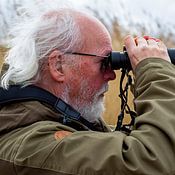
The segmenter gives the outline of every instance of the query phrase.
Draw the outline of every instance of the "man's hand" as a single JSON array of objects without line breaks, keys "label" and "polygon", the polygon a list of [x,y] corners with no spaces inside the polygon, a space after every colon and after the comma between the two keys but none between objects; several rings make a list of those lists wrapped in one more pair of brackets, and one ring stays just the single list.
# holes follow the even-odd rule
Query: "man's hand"
[{"label": "man's hand", "polygon": [[147,37],[138,37],[134,39],[133,37],[129,35],[124,40],[124,42],[128,55],[129,56],[133,71],[134,71],[139,62],[147,58],[154,57],[161,58],[170,62],[171,62],[167,51],[167,48],[163,42],[157,39],[151,37],[145,36]]}]

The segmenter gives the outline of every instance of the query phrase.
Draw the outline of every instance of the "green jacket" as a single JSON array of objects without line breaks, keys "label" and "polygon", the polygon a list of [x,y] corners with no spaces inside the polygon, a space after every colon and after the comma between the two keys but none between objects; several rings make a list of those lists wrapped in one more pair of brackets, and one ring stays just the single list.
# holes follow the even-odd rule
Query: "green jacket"
[{"label": "green jacket", "polygon": [[62,124],[57,120],[61,115],[54,112],[49,106],[40,103],[36,101],[16,103],[0,107],[0,174],[5,175],[96,175],[171,175],[175,174],[175,67],[171,64],[161,59],[155,58],[150,58],[143,61],[138,65],[136,70],[135,95],[135,105],[138,116],[136,119],[134,130],[129,135],[119,132],[112,132],[106,127],[104,123],[100,121],[94,124],[97,131],[78,131]]}]

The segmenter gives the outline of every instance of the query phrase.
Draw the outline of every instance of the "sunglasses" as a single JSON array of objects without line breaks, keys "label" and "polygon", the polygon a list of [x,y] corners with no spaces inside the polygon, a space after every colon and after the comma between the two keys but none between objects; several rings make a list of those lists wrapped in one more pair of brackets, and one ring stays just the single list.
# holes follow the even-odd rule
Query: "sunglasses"
[{"label": "sunglasses", "polygon": [[105,72],[110,69],[111,69],[110,62],[109,61],[111,56],[111,52],[110,54],[105,56],[101,55],[91,54],[85,53],[71,52],[67,52],[63,54],[67,54],[78,55],[96,57],[104,58],[101,62],[101,69],[104,73]]}]

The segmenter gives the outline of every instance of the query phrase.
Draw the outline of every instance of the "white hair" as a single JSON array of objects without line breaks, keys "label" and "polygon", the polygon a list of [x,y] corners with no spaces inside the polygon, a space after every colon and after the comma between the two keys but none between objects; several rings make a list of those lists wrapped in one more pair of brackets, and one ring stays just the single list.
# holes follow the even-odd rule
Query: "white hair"
[{"label": "white hair", "polygon": [[82,45],[81,41],[80,30],[73,15],[71,10],[65,9],[61,9],[57,10],[51,11],[33,18],[23,18],[23,21],[18,23],[12,30],[13,36],[10,43],[10,49],[5,59],[5,63],[9,65],[9,67],[5,74],[2,76],[1,83],[2,88],[8,88],[10,82],[16,84],[27,85],[36,81],[39,77],[39,67],[42,62],[46,59],[48,54],[55,49],[59,49],[63,53],[67,51],[75,50]]}]

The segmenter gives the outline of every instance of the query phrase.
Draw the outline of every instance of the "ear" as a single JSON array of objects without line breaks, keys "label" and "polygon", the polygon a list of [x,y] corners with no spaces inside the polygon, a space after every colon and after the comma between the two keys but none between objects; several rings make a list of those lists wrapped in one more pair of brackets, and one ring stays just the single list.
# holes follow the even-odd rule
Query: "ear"
[{"label": "ear", "polygon": [[61,52],[57,50],[55,50],[50,53],[48,58],[49,68],[50,73],[53,79],[58,82],[63,82],[65,78],[65,76],[62,69],[62,62],[63,56]]}]

